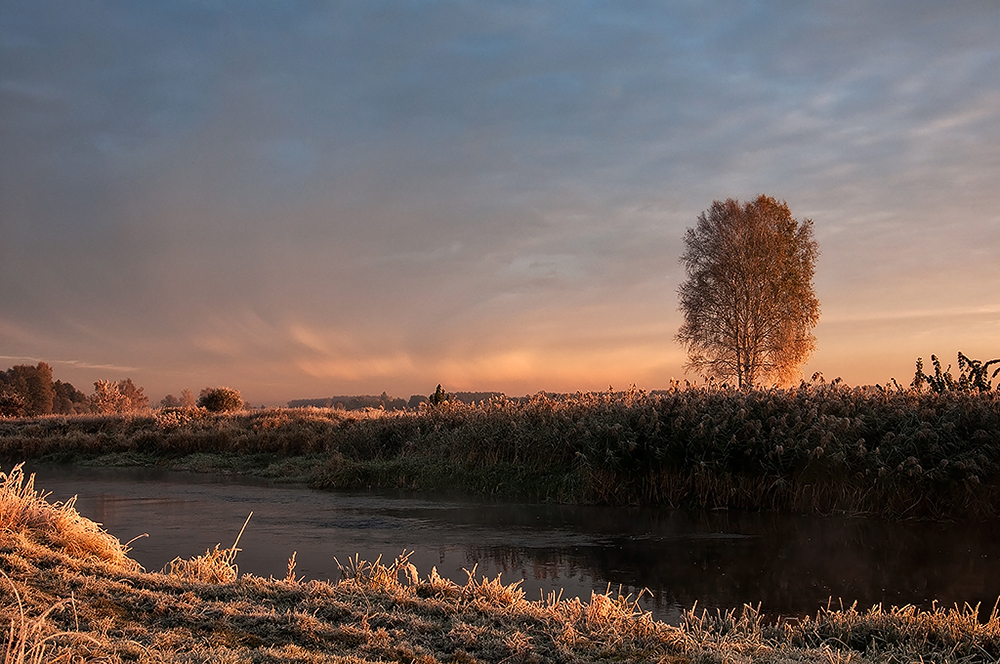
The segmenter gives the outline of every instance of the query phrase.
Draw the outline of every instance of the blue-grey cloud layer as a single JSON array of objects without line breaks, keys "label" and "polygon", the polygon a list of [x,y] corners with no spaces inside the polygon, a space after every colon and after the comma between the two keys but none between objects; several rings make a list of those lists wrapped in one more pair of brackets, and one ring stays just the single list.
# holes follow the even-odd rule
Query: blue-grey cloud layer
[{"label": "blue-grey cloud layer", "polygon": [[[787,200],[796,214],[814,219],[823,254],[816,282],[824,309],[817,368],[872,382],[916,353],[989,352],[1000,327],[1000,192],[1000,10],[992,3],[463,3],[1,3],[0,17],[0,353],[131,367],[155,390],[229,381],[268,400],[341,390],[416,390],[450,377],[464,387],[554,389],[601,387],[611,381],[661,382],[680,373],[681,353],[673,344],[681,233],[713,199],[766,192]],[[866,373],[850,358],[880,358],[893,360]]]}]

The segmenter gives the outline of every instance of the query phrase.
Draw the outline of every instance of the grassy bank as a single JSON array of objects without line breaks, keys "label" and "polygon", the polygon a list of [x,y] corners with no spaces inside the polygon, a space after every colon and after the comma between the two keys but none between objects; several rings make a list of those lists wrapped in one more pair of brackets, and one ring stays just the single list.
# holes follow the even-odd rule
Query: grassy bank
[{"label": "grassy bank", "polygon": [[627,598],[595,594],[586,602],[552,596],[542,601],[526,601],[517,584],[472,576],[463,586],[442,579],[432,570],[424,576],[402,555],[390,564],[350,561],[338,583],[297,579],[291,560],[287,576],[277,579],[238,574],[236,548],[216,549],[194,559],[173,561],[163,572],[147,572],[131,559],[122,543],[74,511],[72,504],[49,504],[17,468],[0,478],[0,648],[7,662],[284,662],[358,664],[366,662],[668,662],[985,662],[1000,659],[1000,618],[978,621],[974,610],[947,609],[927,612],[913,609],[819,610],[814,616],[764,623],[755,609],[712,615],[689,612],[679,627],[656,622]]},{"label": "grassy bank", "polygon": [[692,388],[652,395],[640,392],[594,393],[520,400],[497,399],[474,405],[451,403],[404,412],[348,412],[322,409],[276,410],[217,415],[195,410],[166,410],[138,416],[76,416],[0,421],[0,458],[10,461],[32,460],[105,465],[147,465],[253,474],[329,488],[392,488],[535,500],[667,505],[676,507],[862,513],[898,518],[992,519],[1000,516],[1000,392],[922,392],[822,384],[787,390],[744,391]]}]

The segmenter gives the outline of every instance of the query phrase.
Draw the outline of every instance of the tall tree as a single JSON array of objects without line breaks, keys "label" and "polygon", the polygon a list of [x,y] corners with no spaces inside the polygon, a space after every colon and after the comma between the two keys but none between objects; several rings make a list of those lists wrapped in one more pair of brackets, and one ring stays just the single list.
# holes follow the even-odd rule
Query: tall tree
[{"label": "tall tree", "polygon": [[688,278],[678,289],[679,303],[685,319],[675,339],[688,349],[687,368],[712,379],[735,380],[739,387],[751,387],[767,380],[786,384],[816,347],[812,329],[819,320],[819,303],[815,295],[812,281],[819,252],[811,220],[796,221],[785,202],[762,194],[745,205],[736,200],[714,201],[708,210],[699,215],[696,226],[685,231],[685,251],[681,258]]},{"label": "tall tree", "polygon": [[25,402],[26,414],[33,416],[50,414],[53,410],[53,400],[54,396],[51,367],[46,362],[39,362],[37,366],[25,365],[19,365],[12,367],[5,372],[4,381],[8,387],[8,391],[18,394]]}]

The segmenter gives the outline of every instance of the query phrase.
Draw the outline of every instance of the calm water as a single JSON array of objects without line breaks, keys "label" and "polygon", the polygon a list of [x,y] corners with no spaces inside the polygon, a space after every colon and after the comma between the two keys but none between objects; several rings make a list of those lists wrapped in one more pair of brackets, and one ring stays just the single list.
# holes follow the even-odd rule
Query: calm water
[{"label": "calm water", "polygon": [[131,555],[149,570],[158,570],[175,557],[192,557],[219,543],[230,547],[250,511],[254,514],[242,538],[237,562],[242,572],[283,577],[292,551],[297,551],[297,573],[309,579],[339,579],[335,556],[342,562],[357,554],[368,560],[393,558],[406,548],[423,577],[435,565],[441,575],[464,584],[467,569],[510,582],[522,579],[529,599],[562,588],[564,597],[589,597],[591,590],[648,588],[653,593],[641,602],[660,619],[676,623],[682,610],[693,605],[711,609],[761,603],[766,614],[812,614],[830,598],[870,605],[982,602],[988,611],[1000,595],[1000,530],[997,526],[913,523],[893,524],[870,520],[647,509],[481,503],[366,494],[327,493],[223,477],[152,470],[76,469],[36,467],[36,487],[51,492],[50,501],[78,496],[77,509],[124,542],[145,532],[150,536],[133,542]]}]

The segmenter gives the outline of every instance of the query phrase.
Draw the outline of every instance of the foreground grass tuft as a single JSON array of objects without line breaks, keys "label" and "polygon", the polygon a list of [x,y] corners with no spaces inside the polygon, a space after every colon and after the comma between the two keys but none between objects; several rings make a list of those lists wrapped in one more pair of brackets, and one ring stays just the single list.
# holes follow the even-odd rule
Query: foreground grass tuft
[{"label": "foreground grass tuft", "polygon": [[75,509],[75,497],[63,503],[50,504],[46,499],[47,495],[34,489],[34,475],[25,478],[21,464],[17,465],[8,473],[0,473],[0,530],[14,534],[29,534],[46,542],[60,547],[71,555],[81,557],[93,557],[124,569],[134,570],[139,568],[138,564],[127,556],[127,549],[119,540],[102,529],[100,525],[80,515]]},{"label": "foreground grass tuft", "polygon": [[[226,549],[220,549],[219,543],[202,555],[187,559],[176,558],[167,564],[164,569],[164,573],[186,580],[205,583],[228,583],[236,580],[239,575],[239,569],[235,562],[235,558],[240,550],[237,545],[253,513],[251,512],[232,546]],[[294,567],[291,560],[289,575]]]},{"label": "foreground grass tuft", "polygon": [[[127,548],[66,504],[49,504],[17,468],[5,476],[0,499],[0,628],[5,663],[150,662],[282,662],[360,664],[379,662],[433,663],[516,662],[785,662],[993,662],[1000,659],[1000,621],[996,612],[981,622],[974,607],[922,611],[914,608],[820,609],[815,616],[764,622],[758,607],[718,613],[688,611],[678,628],[653,620],[632,598],[611,594],[593,594],[588,602],[553,594],[541,601],[527,601],[518,583],[477,577],[473,569],[463,586],[441,578],[434,568],[423,578],[404,552],[390,563],[348,560],[339,582],[299,581],[294,574],[294,553],[285,579],[239,575],[234,564],[238,544],[186,561],[175,561],[162,572],[149,574],[127,558]],[[101,541],[99,548],[70,543]]]}]

